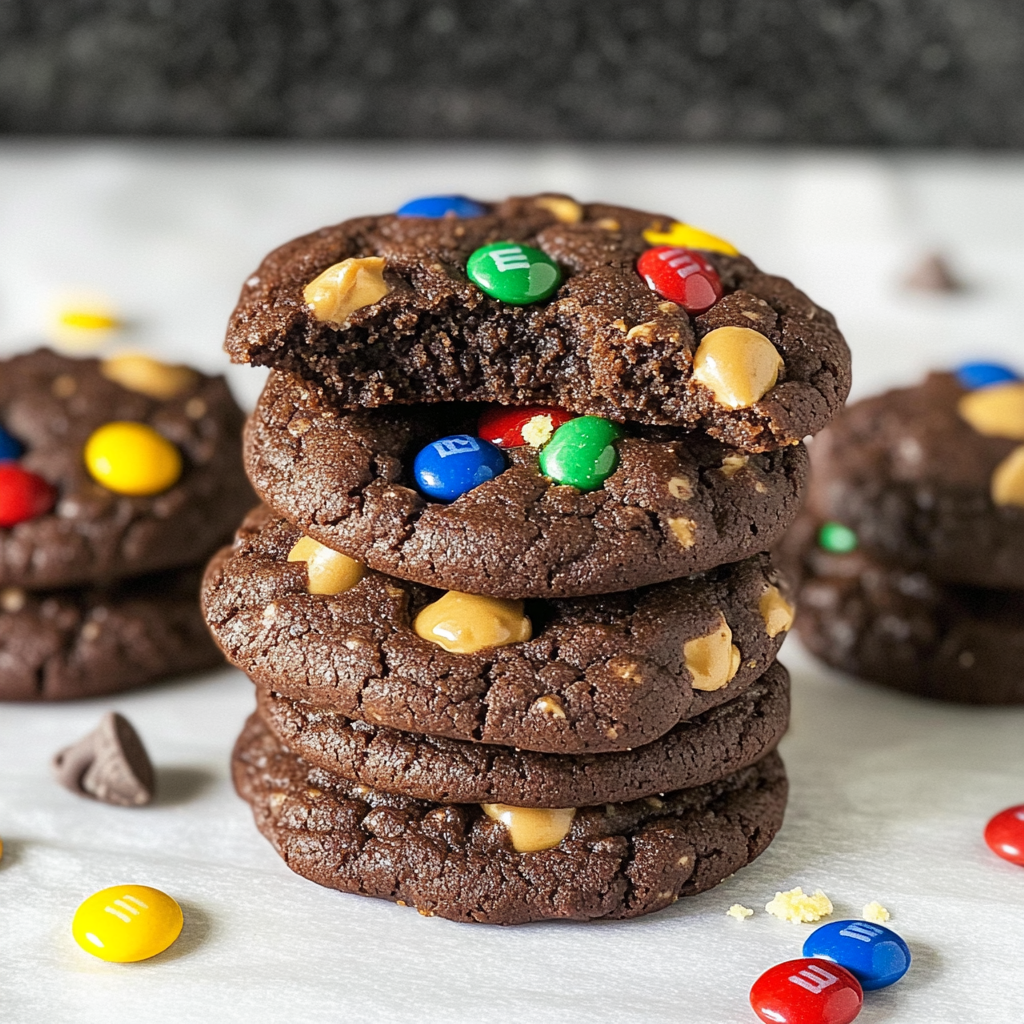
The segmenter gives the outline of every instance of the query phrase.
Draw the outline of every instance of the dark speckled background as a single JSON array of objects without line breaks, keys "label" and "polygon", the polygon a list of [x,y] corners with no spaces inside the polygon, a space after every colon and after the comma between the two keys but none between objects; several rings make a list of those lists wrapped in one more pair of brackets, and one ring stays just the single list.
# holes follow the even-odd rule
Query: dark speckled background
[{"label": "dark speckled background", "polygon": [[1024,2],[1020,0],[677,0],[621,2],[602,0],[117,0],[0,0],[0,130],[15,133],[55,133],[449,139],[620,140],[913,146],[1018,147],[1024,144]]}]

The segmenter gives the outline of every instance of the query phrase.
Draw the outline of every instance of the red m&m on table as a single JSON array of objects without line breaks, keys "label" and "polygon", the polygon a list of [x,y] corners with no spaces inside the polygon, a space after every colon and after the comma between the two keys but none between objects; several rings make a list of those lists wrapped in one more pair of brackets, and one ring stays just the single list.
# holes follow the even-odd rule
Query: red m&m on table
[{"label": "red m&m on table", "polygon": [[770,1024],[848,1024],[856,1018],[862,1008],[863,992],[858,980],[846,969],[830,962],[814,958],[801,958],[777,964],[759,977],[750,990],[750,1003],[759,1019]]},{"label": "red m&m on table", "polygon": [[697,314],[704,312],[722,297],[723,292],[720,278],[715,270],[702,254],[694,250],[668,246],[658,246],[644,252],[638,260],[637,269],[650,288],[661,296],[682,306],[688,313]]},{"label": "red m&m on table", "polygon": [[8,528],[44,514],[52,509],[57,497],[56,489],[44,479],[12,462],[0,463],[0,527]]},{"label": "red m&m on table", "polygon": [[993,817],[987,824],[984,834],[985,842],[996,855],[1015,864],[1024,866],[1024,804],[1005,809]]},{"label": "red m&m on table", "polygon": [[537,405],[517,407],[496,405],[488,408],[481,414],[478,423],[479,436],[501,448],[512,448],[527,445],[534,448],[543,447],[550,439],[555,430],[564,423],[574,418],[573,414],[557,408]]}]

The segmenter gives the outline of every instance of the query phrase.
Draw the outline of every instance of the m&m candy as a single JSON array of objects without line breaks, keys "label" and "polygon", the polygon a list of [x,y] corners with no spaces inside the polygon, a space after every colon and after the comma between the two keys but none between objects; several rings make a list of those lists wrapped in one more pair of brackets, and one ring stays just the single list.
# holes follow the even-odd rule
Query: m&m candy
[{"label": "m&m candy", "polygon": [[835,521],[830,521],[823,524],[819,529],[817,537],[818,546],[829,553],[845,554],[853,552],[858,546],[858,539],[856,533],[848,527]]},{"label": "m&m candy", "polygon": [[704,312],[722,297],[723,292],[720,279],[716,271],[701,254],[690,249],[665,246],[658,246],[643,253],[637,262],[637,269],[650,288],[664,298],[681,305],[688,313],[697,314]]},{"label": "m&m candy", "polygon": [[486,294],[501,301],[515,305],[524,305],[544,300],[554,293],[561,281],[561,272],[556,262],[539,249],[512,242],[497,242],[479,248],[472,253],[467,262],[467,274],[470,280]]},{"label": "m&m candy", "polygon": [[611,421],[596,416],[584,416],[571,419],[556,430],[550,442],[540,453],[539,462],[541,472],[558,484],[573,486],[583,491],[593,490],[601,486],[618,465],[618,454],[612,442],[624,436],[623,428]]},{"label": "m&m candy", "polygon": [[150,958],[165,950],[179,937],[183,924],[182,911],[176,901],[160,890],[143,885],[123,885],[104,889],[87,898],[78,908],[72,921],[72,934],[78,945],[87,952],[105,961],[120,963],[134,962]]},{"label": "m&m candy", "polygon": [[750,990],[750,1003],[758,1017],[769,1024],[849,1024],[859,1014],[863,1001],[862,987],[855,977],[843,967],[817,959],[806,958],[788,961],[775,965],[759,977]]},{"label": "m&m candy", "polygon": [[694,226],[673,221],[665,232],[651,227],[643,232],[644,239],[651,245],[665,245],[719,252],[729,255],[738,255],[739,251],[730,242]]},{"label": "m&m candy", "polygon": [[57,490],[44,479],[12,462],[0,463],[0,527],[8,528],[47,513],[56,504]]},{"label": "m&m candy", "polygon": [[117,421],[106,424],[95,430],[86,443],[84,456],[87,468],[94,479],[109,490],[129,496],[146,496],[158,494],[173,486],[181,476],[183,465],[181,455],[175,446],[150,426],[133,421]]},{"label": "m&m candy", "polygon": [[486,408],[478,420],[478,432],[481,437],[502,448],[511,448],[526,445],[535,448],[541,448],[549,441],[557,428],[573,418],[573,414],[557,408],[537,405],[532,406],[514,407],[496,405]]},{"label": "m&m candy", "polygon": [[0,462],[19,459],[24,452],[24,446],[14,437],[0,426]]},{"label": "m&m candy", "polygon": [[965,388],[973,390],[993,385],[1015,381],[1020,379],[1019,374],[1008,367],[1000,364],[983,362],[972,362],[963,364],[956,369],[955,374],[960,384]]},{"label": "m&m candy", "polygon": [[418,486],[427,496],[444,501],[450,501],[500,474],[505,468],[505,458],[496,446],[485,440],[464,434],[445,437],[427,445],[414,457],[413,472]]},{"label": "m&m candy", "polygon": [[985,842],[996,855],[1017,865],[1024,866],[1024,805],[1018,805],[1006,809],[994,816],[987,824],[984,833]]},{"label": "m&m candy", "polygon": [[910,951],[903,939],[889,928],[861,920],[843,920],[828,923],[816,929],[805,941],[802,950],[804,956],[825,959],[846,968],[859,982],[863,990],[876,990],[891,985],[903,977],[909,968],[911,960]]},{"label": "m&m candy", "polygon": [[439,219],[449,216],[457,218],[472,218],[484,215],[487,211],[484,206],[462,195],[436,195],[416,198],[404,204],[397,212],[398,217],[416,217],[430,219]]}]

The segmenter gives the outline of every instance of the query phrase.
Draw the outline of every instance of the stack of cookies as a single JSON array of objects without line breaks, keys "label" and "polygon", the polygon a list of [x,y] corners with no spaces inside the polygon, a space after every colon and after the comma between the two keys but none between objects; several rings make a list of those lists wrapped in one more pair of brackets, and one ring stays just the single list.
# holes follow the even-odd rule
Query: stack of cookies
[{"label": "stack of cookies", "polygon": [[359,218],[296,240],[273,252],[247,282],[228,330],[231,357],[273,368],[245,435],[246,470],[263,502],[208,568],[203,591],[206,619],[225,654],[255,682],[259,701],[234,750],[234,777],[260,828],[293,870],[328,887],[388,899],[452,919],[498,923],[639,916],[711,887],[761,853],[782,824],[787,780],[774,748],[788,724],[788,677],[775,658],[793,613],[765,553],[798,512],[807,463],[801,438],[822,428],[841,406],[849,385],[849,354],[832,318],[786,281],[764,274],[726,242],[692,227],[638,211],[543,194],[490,205],[451,195],[416,200],[393,215]]},{"label": "stack of cookies", "polygon": [[826,662],[866,679],[925,696],[970,703],[1024,703],[1024,437],[1024,383],[1013,369],[992,363],[968,363],[953,373],[933,372],[918,386],[891,391],[851,405],[812,445],[812,470],[807,508],[780,548],[780,555],[800,583],[799,633],[809,648]]},{"label": "stack of cookies", "polygon": [[109,693],[224,663],[204,626],[197,599],[203,564],[228,536],[252,501],[252,492],[239,464],[243,416],[222,379],[139,355],[120,354],[104,360],[68,358],[42,349],[0,363],[0,700],[60,700]]}]

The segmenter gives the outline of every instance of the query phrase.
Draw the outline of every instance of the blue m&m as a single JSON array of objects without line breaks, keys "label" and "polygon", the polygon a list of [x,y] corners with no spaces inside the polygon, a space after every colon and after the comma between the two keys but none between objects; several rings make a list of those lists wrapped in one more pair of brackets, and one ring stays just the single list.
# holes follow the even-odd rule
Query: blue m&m
[{"label": "blue m&m", "polygon": [[803,956],[825,959],[844,967],[857,978],[864,990],[873,990],[889,986],[901,979],[910,967],[911,957],[907,944],[898,934],[883,926],[861,920],[842,920],[828,923],[815,930],[806,940],[803,947]]},{"label": "blue m&m", "polygon": [[404,204],[397,212],[398,217],[415,217],[431,219],[439,219],[449,216],[460,218],[471,218],[483,216],[487,211],[484,206],[462,195],[440,195],[416,198]]},{"label": "blue m&m", "polygon": [[500,449],[486,440],[466,434],[459,434],[442,438],[425,446],[415,457],[413,471],[417,484],[427,496],[443,501],[451,501],[503,472],[505,468],[505,459]]},{"label": "blue m&m", "polygon": [[960,384],[965,388],[973,390],[997,384],[1010,382],[1020,379],[1018,374],[1010,368],[1000,364],[983,362],[972,362],[963,364],[956,369],[955,373]]},{"label": "blue m&m", "polygon": [[0,461],[6,461],[17,460],[24,452],[24,447],[17,439],[7,432],[4,428],[0,427]]}]

